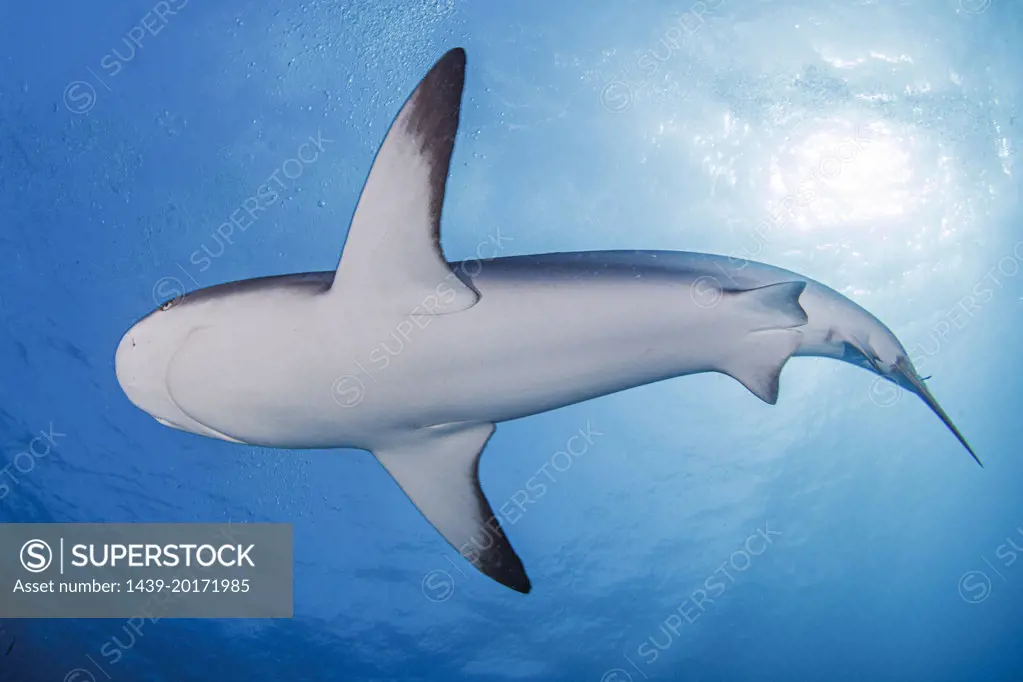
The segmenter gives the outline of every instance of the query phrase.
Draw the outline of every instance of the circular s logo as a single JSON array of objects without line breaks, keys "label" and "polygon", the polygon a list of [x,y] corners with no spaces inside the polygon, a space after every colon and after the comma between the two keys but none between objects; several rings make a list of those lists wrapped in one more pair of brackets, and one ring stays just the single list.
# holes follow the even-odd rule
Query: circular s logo
[{"label": "circular s logo", "polygon": [[334,399],[337,404],[344,408],[349,408],[359,405],[363,400],[365,389],[364,383],[358,378],[352,375],[344,375],[335,381],[332,388],[332,394]]},{"label": "circular s logo", "polygon": [[159,279],[154,285],[152,291],[152,297],[155,304],[160,305],[164,305],[173,300],[177,300],[185,294],[185,286],[178,278],[166,276]]},{"label": "circular s logo", "polygon": [[603,88],[600,95],[601,103],[605,110],[613,114],[622,113],[631,108],[634,100],[634,94],[631,86],[626,82],[619,80],[615,80],[606,84]]},{"label": "circular s logo", "polygon": [[691,299],[698,306],[702,308],[711,308],[717,305],[723,297],[723,288],[716,277],[704,275],[700,277],[692,282],[690,289]]},{"label": "circular s logo", "polygon": [[90,111],[94,106],[96,102],[96,89],[89,83],[81,80],[77,80],[68,84],[65,89],[63,95],[63,99],[66,107],[73,113],[80,114],[84,114]]},{"label": "circular s logo", "polygon": [[877,376],[870,385],[868,394],[872,403],[880,407],[885,408],[895,405],[900,399],[903,391],[898,385],[882,376]]},{"label": "circular s logo", "polygon": [[455,592],[454,581],[451,575],[443,570],[435,569],[426,574],[423,579],[421,587],[424,595],[431,601],[437,603],[447,601]]},{"label": "circular s logo", "polygon": [[961,598],[968,603],[980,603],[986,600],[989,596],[991,592],[992,586],[990,578],[982,571],[973,570],[965,573],[961,576],[958,582],[958,591]]},{"label": "circular s logo", "polygon": [[26,570],[33,573],[39,573],[44,571],[49,567],[52,562],[52,550],[46,542],[38,539],[33,539],[25,543],[22,547],[20,553],[20,559],[21,563]]},{"label": "circular s logo", "polygon": [[991,0],[960,0],[959,4],[962,9],[969,14],[977,15],[986,11],[991,6]]}]

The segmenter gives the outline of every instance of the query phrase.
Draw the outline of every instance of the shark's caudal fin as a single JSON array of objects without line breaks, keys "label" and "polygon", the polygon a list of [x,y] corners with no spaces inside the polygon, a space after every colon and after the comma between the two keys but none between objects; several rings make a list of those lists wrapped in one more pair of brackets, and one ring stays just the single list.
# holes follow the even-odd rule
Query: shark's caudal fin
[{"label": "shark's caudal fin", "polygon": [[443,314],[464,310],[475,304],[479,295],[456,277],[449,267],[440,248],[440,220],[450,162],[459,121],[466,60],[464,50],[457,48],[446,53],[428,72],[396,116],[376,156],[354,214],[330,293],[337,301],[355,300],[383,311],[393,309],[402,315],[417,307],[422,314]]},{"label": "shark's caudal fin", "polygon": [[728,292],[730,305],[742,306],[744,319],[748,322],[748,333],[732,356],[718,370],[736,379],[760,399],[771,405],[777,403],[781,371],[787,361],[798,348],[802,340],[802,335],[796,328],[807,323],[808,317],[799,303],[799,297],[807,285],[803,282],[785,282],[749,290]]},{"label": "shark's caudal fin", "polygon": [[504,585],[522,593],[529,593],[531,586],[522,564],[506,537],[481,489],[478,478],[478,458],[486,443],[494,431],[494,424],[446,425],[419,430],[407,442],[374,450],[374,454],[425,517],[457,551],[483,573]]}]

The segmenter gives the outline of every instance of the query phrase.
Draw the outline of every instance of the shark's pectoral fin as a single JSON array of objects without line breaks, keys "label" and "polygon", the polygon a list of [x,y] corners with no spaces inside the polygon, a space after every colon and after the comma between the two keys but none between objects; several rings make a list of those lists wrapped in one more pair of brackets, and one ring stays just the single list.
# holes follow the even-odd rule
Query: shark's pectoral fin
[{"label": "shark's pectoral fin", "polygon": [[529,593],[531,586],[522,564],[506,537],[481,489],[478,478],[478,458],[494,429],[494,425],[487,423],[470,425],[454,424],[422,429],[405,443],[372,450],[374,454],[428,521],[443,535],[445,539],[480,571],[500,583],[522,593]]},{"label": "shark's pectoral fin", "polygon": [[802,342],[802,334],[794,328],[807,324],[808,317],[799,303],[799,298],[806,286],[805,282],[784,282],[754,289],[728,293],[734,300],[734,304],[742,307],[744,319],[748,321],[747,333],[731,354],[718,369],[737,380],[761,400],[772,405],[777,403],[781,370]]},{"label": "shark's pectoral fin", "polygon": [[340,300],[370,300],[375,307],[398,308],[403,315],[418,307],[421,314],[443,314],[465,310],[476,303],[479,295],[456,276],[444,258],[440,244],[440,219],[449,167],[459,120],[465,68],[465,52],[454,48],[440,59],[418,85],[393,122],[377,154],[357,206],[330,293]]}]

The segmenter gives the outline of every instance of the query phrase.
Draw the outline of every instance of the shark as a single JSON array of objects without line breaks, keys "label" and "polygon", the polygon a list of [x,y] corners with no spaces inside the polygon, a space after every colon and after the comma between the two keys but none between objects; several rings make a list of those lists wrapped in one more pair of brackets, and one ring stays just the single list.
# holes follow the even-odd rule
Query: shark
[{"label": "shark", "polygon": [[255,278],[203,288],[166,301],[123,333],[114,357],[116,377],[128,400],[165,426],[224,441],[281,449],[344,448],[370,451],[442,537],[483,574],[516,591],[528,594],[532,583],[481,488],[478,461],[498,424],[654,382],[713,371],[733,378],[768,405],[777,403],[781,370],[793,355],[830,357],[860,366],[919,395],[969,450],[968,445],[914,369],[903,346],[885,325],[845,296],[809,278],[764,264],[715,255],[665,251],[602,251],[505,256],[476,263],[446,261],[441,245],[441,214],[460,116],[466,66],[466,52],[458,47],[441,56],[405,101],[380,145],[359,197],[336,270]]}]

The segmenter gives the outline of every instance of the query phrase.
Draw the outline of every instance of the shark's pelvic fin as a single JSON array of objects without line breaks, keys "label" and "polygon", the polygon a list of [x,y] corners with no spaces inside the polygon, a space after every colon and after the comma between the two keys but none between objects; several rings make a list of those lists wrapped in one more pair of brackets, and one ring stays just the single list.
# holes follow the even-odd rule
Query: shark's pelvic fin
[{"label": "shark's pelvic fin", "polygon": [[405,103],[390,128],[376,156],[353,217],[330,294],[340,300],[372,300],[373,306],[397,308],[401,315],[418,306],[423,314],[443,314],[464,310],[475,304],[479,295],[459,279],[448,266],[440,247],[440,220],[450,162],[459,121],[466,63],[465,52],[459,48],[447,52],[431,69]]},{"label": "shark's pelvic fin", "polygon": [[424,516],[458,552],[483,573],[504,585],[522,593],[528,593],[532,587],[522,564],[506,537],[481,489],[478,478],[478,458],[495,428],[492,423],[441,425],[417,431],[408,441],[398,445],[375,449],[373,453]]},{"label": "shark's pelvic fin", "polygon": [[805,282],[785,282],[749,290],[728,292],[726,295],[732,298],[731,304],[742,306],[750,323],[748,333],[733,355],[718,370],[736,379],[761,400],[772,405],[776,404],[779,392],[780,373],[785,364],[802,342],[802,335],[796,328],[806,324],[808,317],[799,303],[799,298],[806,286]]}]

